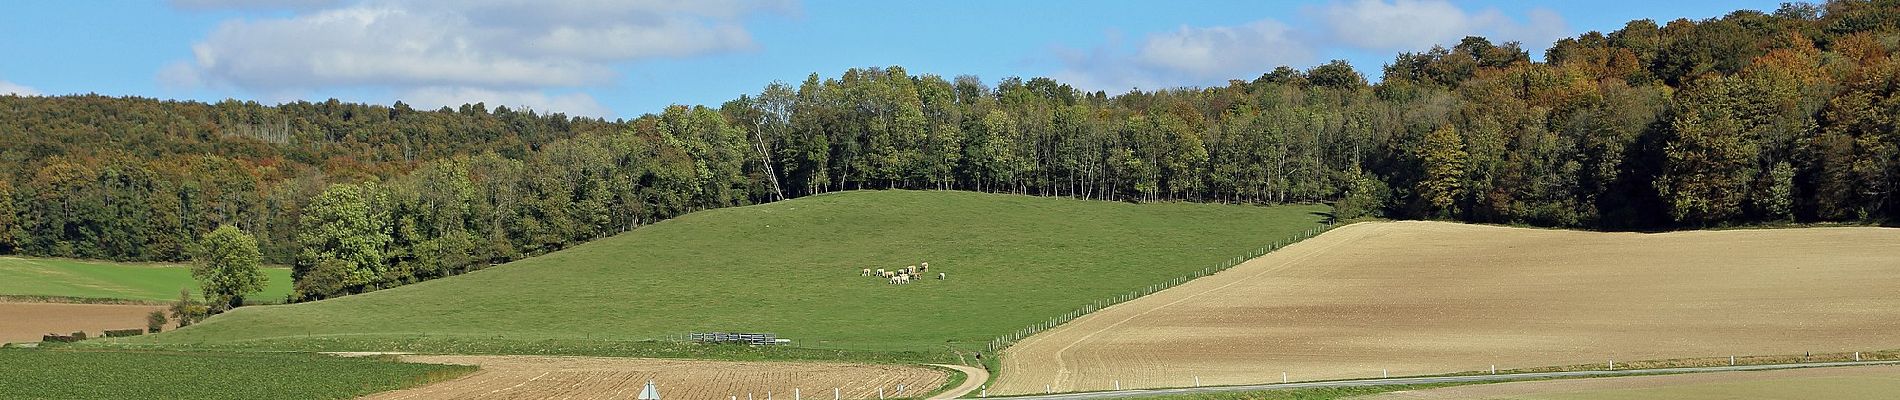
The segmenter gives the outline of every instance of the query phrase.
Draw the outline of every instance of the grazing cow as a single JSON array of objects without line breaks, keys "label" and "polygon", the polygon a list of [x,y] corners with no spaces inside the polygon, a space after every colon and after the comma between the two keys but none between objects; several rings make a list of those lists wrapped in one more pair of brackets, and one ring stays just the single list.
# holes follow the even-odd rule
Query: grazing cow
[{"label": "grazing cow", "polygon": [[937,277],[940,280],[945,280],[946,278],[946,274],[940,272]]},{"label": "grazing cow", "polygon": [[927,262],[924,262],[920,263],[920,271],[927,271],[929,266]]},{"label": "grazing cow", "polygon": [[884,277],[885,277],[885,270],[881,268],[875,270],[877,276]]},{"label": "grazing cow", "polygon": [[868,276],[871,274],[872,270],[868,268],[866,268],[861,270],[861,275],[859,276]]}]

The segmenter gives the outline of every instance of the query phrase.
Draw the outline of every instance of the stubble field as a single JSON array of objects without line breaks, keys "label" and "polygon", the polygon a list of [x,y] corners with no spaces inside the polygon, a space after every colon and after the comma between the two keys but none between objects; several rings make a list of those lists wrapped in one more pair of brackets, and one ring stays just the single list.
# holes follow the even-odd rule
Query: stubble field
[{"label": "stubble field", "polygon": [[1206,385],[1241,384],[1306,380],[1433,374],[1483,370],[1494,364],[1501,369],[1669,358],[1889,349],[1900,345],[1900,300],[1891,289],[1900,286],[1900,228],[1827,228],[1683,232],[1659,234],[1605,233],[1495,227],[1434,222],[1386,222],[1349,225],[1212,276],[1092,314],[1021,342],[1004,353],[1002,374],[990,394],[1014,394],[1123,388]]}]

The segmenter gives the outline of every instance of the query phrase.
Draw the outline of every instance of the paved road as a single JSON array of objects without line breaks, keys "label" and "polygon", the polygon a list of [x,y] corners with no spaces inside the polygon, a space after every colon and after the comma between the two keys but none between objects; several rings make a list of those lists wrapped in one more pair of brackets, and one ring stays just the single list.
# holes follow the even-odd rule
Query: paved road
[{"label": "paved road", "polygon": [[931,397],[927,400],[949,400],[958,398],[977,390],[980,387],[988,380],[989,374],[985,369],[981,368],[958,365],[940,364],[930,364],[930,365],[957,370],[966,374],[966,379],[957,387]]},{"label": "paved road", "polygon": [[1734,366],[1667,368],[1606,371],[1579,371],[1455,376],[1372,379],[1210,387],[1111,391],[1008,397],[1011,400],[1072,400],[1144,397],[1179,394],[1313,388],[1469,382],[1488,382],[1552,378],[1620,376],[1630,375],[1732,371],[1745,371],[1799,368],[1900,364],[1900,361],[1869,361],[1865,362],[1833,362]]}]

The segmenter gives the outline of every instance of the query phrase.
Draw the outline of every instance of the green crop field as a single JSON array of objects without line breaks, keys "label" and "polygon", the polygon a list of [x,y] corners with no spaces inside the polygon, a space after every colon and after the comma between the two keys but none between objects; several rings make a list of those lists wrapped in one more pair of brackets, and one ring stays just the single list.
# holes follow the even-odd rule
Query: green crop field
[{"label": "green crop field", "polygon": [[[177,299],[179,288],[190,287],[195,294],[198,286],[187,265],[154,263],[118,263],[107,261],[88,261],[61,259],[29,258],[8,256],[0,258],[0,296],[54,297],[146,301],[165,301]],[[290,269],[286,268],[265,268],[264,271],[269,280],[264,291],[250,297],[249,302],[282,303],[291,289]]]},{"label": "green crop field", "polygon": [[304,399],[345,398],[450,379],[476,370],[469,366],[406,363],[370,358],[348,358],[302,353],[151,352],[123,351],[87,351],[0,349],[0,398],[17,399],[99,398],[104,399],[164,398],[181,399]]},{"label": "green crop field", "polygon": [[[674,338],[689,331],[772,332],[802,348],[782,350],[796,358],[879,360],[882,353],[945,357],[953,350],[981,350],[990,339],[1098,300],[1201,269],[1314,226],[1329,208],[1319,204],[1271,207],[1175,203],[1139,204],[941,191],[866,191],[822,195],[763,205],[699,212],[565,250],[460,276],[313,303],[243,308],[175,332],[115,341],[119,343],[294,350],[394,350],[463,353],[650,355],[745,358],[754,350],[707,350],[633,341]],[[908,285],[888,285],[882,279],[858,276],[860,268],[897,268],[924,261],[932,265],[927,278]]]}]

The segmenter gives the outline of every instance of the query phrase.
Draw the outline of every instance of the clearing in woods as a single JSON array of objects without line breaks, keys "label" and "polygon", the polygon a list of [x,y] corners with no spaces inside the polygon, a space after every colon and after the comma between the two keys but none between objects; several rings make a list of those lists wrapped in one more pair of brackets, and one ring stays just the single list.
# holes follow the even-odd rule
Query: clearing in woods
[{"label": "clearing in woods", "polygon": [[1111,389],[1117,380],[1123,388],[1170,387],[1241,384],[1301,380],[1379,377],[1383,368],[1394,376],[1593,363],[1622,360],[1891,349],[1900,346],[1891,333],[1900,331],[1900,257],[1900,229],[1863,227],[1681,232],[1657,234],[1579,232],[1427,222],[1384,222],[1350,224],[1218,274],[1100,311],[1020,342],[1004,353],[1002,374],[990,394],[1042,393],[1046,384],[1058,391]]},{"label": "clearing in woods", "polygon": [[834,387],[843,399],[879,399],[881,387],[885,397],[918,397],[947,383],[947,372],[916,366],[825,363],[742,362],[590,357],[524,356],[403,356],[402,361],[480,366],[480,370],[463,378],[426,386],[375,394],[367,399],[530,399],[553,398],[590,399],[632,399],[651,379],[664,399],[707,400],[794,398],[794,389],[802,391],[802,399],[832,399]]},{"label": "clearing in woods", "polygon": [[[700,211],[556,252],[466,274],[362,294],[302,304],[240,308],[175,332],[122,340],[173,346],[316,351],[402,351],[419,353],[596,355],[741,359],[809,359],[892,362],[956,362],[956,351],[982,350],[991,339],[1095,301],[1195,271],[1310,228],[1325,217],[1326,205],[1255,206],[1175,203],[1143,204],[963,192],[898,190],[833,193],[753,206]],[[638,341],[675,339],[687,332],[771,332],[797,346],[745,354],[691,353],[725,347],[678,347]],[[896,268],[929,261],[930,278],[908,285],[887,285],[883,279],[860,276],[861,268]]]},{"label": "clearing in woods", "polygon": [[1900,390],[1900,366],[1892,365],[1793,369],[1762,371],[1744,371],[1625,377],[1551,380],[1460,386],[1388,393],[1367,397],[1362,400],[1451,400],[1474,399],[1563,400],[1709,400],[1742,398],[1760,400],[1803,400],[1808,399],[1863,400],[1892,399]]}]

